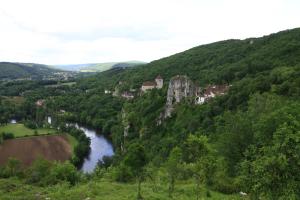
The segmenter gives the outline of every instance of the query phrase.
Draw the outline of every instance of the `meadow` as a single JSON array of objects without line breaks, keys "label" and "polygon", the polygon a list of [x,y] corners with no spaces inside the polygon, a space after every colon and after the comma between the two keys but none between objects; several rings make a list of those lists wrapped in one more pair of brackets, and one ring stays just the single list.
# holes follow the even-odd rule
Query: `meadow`
[{"label": "meadow", "polygon": [[43,128],[31,129],[26,127],[22,124],[21,123],[17,123],[15,124],[8,124],[4,126],[0,126],[0,133],[4,132],[9,133],[10,133],[14,134],[15,138],[28,136],[41,135],[54,134],[58,132],[54,129],[47,128]]}]

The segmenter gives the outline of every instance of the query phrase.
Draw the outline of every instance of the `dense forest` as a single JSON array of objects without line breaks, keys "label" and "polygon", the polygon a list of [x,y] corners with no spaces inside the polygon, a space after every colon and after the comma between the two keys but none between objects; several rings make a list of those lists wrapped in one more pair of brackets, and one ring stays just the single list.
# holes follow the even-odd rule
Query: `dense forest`
[{"label": "dense forest", "polygon": [[[1,96],[17,96],[22,93],[24,100],[17,104],[2,97],[0,103],[1,123],[5,123],[12,117],[29,120],[38,120],[41,113],[50,113],[55,117],[58,124],[67,121],[79,122],[96,128],[112,138],[116,153],[114,157],[104,159],[95,171],[94,175],[108,176],[116,182],[138,182],[138,199],[142,199],[141,183],[159,177],[162,172],[166,178],[168,196],[172,199],[177,183],[188,180],[194,180],[196,189],[195,194],[198,198],[200,187],[204,186],[212,190],[227,194],[233,194],[242,191],[248,194],[249,199],[300,199],[300,29],[293,29],[262,37],[243,40],[229,40],[201,46],[140,66],[129,68],[114,68],[91,77],[78,79],[73,86],[45,87],[37,82],[26,82],[26,84],[10,83],[2,83]],[[201,105],[196,105],[187,99],[176,105],[174,113],[159,126],[156,120],[165,106],[169,79],[177,75],[186,75],[202,88],[210,84],[227,84],[232,86],[227,93]],[[52,180],[49,174],[39,174],[39,179],[33,181],[29,178],[32,171],[19,173],[8,170],[9,166],[3,167],[1,177],[18,176],[21,180],[25,179],[28,183],[47,184],[43,182],[43,177],[52,184],[57,184],[59,172],[70,170],[69,177],[62,178],[72,185],[87,181],[74,172],[73,168],[67,164],[63,167],[56,163],[52,170],[50,164],[42,164],[57,176]],[[154,79],[157,75],[161,75],[165,82],[163,89],[154,89],[143,94],[138,92],[143,82]],[[131,100],[105,93],[105,90],[122,92],[131,90],[136,92],[135,98]],[[46,99],[46,107],[37,110],[34,103],[39,99]],[[124,135],[125,124],[129,125],[128,133]],[[38,163],[31,168],[40,170]],[[65,111],[62,115],[61,110]]]}]

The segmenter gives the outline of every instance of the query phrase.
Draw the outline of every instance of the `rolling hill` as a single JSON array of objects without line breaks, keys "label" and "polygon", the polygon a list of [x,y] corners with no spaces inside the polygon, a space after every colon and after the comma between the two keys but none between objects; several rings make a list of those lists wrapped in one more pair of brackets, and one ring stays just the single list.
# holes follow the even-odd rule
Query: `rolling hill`
[{"label": "rolling hill", "polygon": [[46,76],[50,76],[57,72],[61,72],[61,70],[55,69],[50,67],[46,65],[30,63],[18,63],[4,62],[0,62],[0,79],[18,79],[37,78],[41,78]]},{"label": "rolling hill", "polygon": [[128,61],[124,62],[116,62],[98,63],[90,63],[84,64],[58,65],[53,66],[59,69],[71,71],[90,72],[100,72],[111,69],[112,68],[120,67],[121,68],[132,67],[134,66],[146,64],[145,62],[137,61]]}]

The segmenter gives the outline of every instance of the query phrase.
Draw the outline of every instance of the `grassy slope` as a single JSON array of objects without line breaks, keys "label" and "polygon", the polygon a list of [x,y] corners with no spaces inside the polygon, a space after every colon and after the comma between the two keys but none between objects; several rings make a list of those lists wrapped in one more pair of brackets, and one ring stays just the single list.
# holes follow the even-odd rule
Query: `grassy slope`
[{"label": "grassy slope", "polygon": [[[136,184],[125,184],[112,182],[107,179],[103,179],[98,181],[93,180],[86,183],[77,185],[73,187],[65,184],[60,184],[55,186],[45,187],[39,187],[23,184],[17,179],[0,179],[0,200],[11,200],[24,199],[28,200],[35,199],[44,199],[48,198],[58,200],[82,200],[86,199],[95,200],[131,200],[136,198]],[[147,182],[142,184],[142,194],[145,200],[157,200],[168,199],[168,185],[163,183],[155,185],[149,182]],[[185,200],[196,199],[195,190],[195,186],[192,181],[189,181],[184,183],[180,183],[175,186],[174,199],[181,200]],[[209,198],[206,197],[206,190],[202,188],[201,191],[201,199],[222,200],[234,200],[243,199],[238,195],[226,195],[210,191],[211,197]]]},{"label": "grassy slope", "polygon": [[115,62],[103,63],[93,64],[89,66],[81,68],[80,71],[85,72],[100,72],[111,69],[111,68],[118,67],[128,67],[135,66],[143,64],[145,64],[144,62],[136,61],[130,61],[126,62]]},{"label": "grassy slope", "polygon": [[74,152],[74,148],[77,146],[78,142],[79,141],[75,140],[77,139],[72,136],[68,134],[68,136],[67,134],[69,142],[71,145]]},{"label": "grassy slope", "polygon": [[[3,132],[9,132],[14,134],[16,136],[14,137],[19,137],[30,136],[34,135],[34,130],[26,127],[22,124],[18,123],[19,124],[9,124],[5,126],[1,126],[0,129],[0,133]],[[56,133],[56,130],[52,129],[42,128],[38,128],[40,129],[36,129],[38,133],[38,135],[52,134]]]}]

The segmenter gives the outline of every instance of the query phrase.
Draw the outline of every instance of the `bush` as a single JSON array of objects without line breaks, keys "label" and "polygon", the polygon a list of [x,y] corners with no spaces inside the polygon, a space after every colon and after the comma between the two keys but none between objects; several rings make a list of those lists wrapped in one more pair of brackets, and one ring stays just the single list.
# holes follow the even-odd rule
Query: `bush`
[{"label": "bush", "polygon": [[40,159],[40,158],[34,161],[34,162],[28,170],[27,173],[28,177],[27,178],[27,182],[30,183],[35,183],[39,185],[46,185],[48,184],[48,180],[47,182],[46,177],[50,172],[51,163],[48,161],[44,159]]},{"label": "bush", "polygon": [[213,186],[214,190],[218,191],[225,194],[231,194],[236,193],[241,190],[239,186],[233,179],[224,177],[223,178],[219,178],[219,179],[215,181]]},{"label": "bush", "polygon": [[3,132],[1,135],[2,139],[5,140],[10,139],[14,139],[15,137],[13,133],[9,133]]},{"label": "bush", "polygon": [[107,168],[112,165],[113,161],[113,157],[111,156],[103,156],[102,160],[98,160],[98,161],[97,165],[101,168]]},{"label": "bush", "polygon": [[128,182],[132,180],[133,180],[134,176],[133,176],[132,172],[129,167],[128,167],[122,163],[117,167],[115,168],[113,172],[113,176],[114,180],[118,181],[119,182]]},{"label": "bush", "polygon": [[56,184],[60,182],[67,182],[73,185],[79,180],[79,175],[76,168],[69,162],[68,161],[64,163],[52,163],[46,160],[42,159],[37,159],[32,165],[28,171],[27,172],[27,182],[29,183],[38,185],[43,186],[52,185]]},{"label": "bush", "polygon": [[14,177],[12,176],[22,177],[23,173],[21,163],[22,162],[14,158],[9,158],[8,162],[6,164],[2,169],[0,174],[1,176],[1,177],[5,178]]},{"label": "bush", "polygon": [[37,128],[37,124],[35,122],[29,121],[27,121],[24,123],[25,127],[32,129],[36,129]]},{"label": "bush", "polygon": [[73,166],[70,162],[67,162],[63,163],[55,163],[53,167],[51,168],[49,176],[50,182],[50,184],[56,184],[62,181],[64,181],[68,182],[72,185],[75,185],[76,181],[77,183],[79,179],[79,175],[77,171],[77,170],[74,165]]}]

